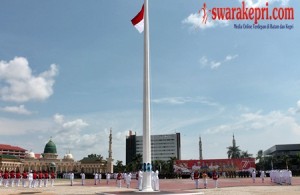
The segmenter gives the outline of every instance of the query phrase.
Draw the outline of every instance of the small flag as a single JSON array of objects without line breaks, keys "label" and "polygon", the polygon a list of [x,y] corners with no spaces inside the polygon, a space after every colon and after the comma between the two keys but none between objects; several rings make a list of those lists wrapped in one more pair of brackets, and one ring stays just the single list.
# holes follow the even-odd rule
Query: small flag
[{"label": "small flag", "polygon": [[144,30],[144,4],[141,10],[131,21],[132,23],[139,32],[142,33]]}]

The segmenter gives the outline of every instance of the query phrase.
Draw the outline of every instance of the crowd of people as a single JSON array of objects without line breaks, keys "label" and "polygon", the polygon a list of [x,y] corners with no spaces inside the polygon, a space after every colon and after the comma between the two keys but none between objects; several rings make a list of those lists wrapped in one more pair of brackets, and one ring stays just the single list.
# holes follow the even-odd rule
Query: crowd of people
[{"label": "crowd of people", "polygon": [[[258,171],[257,172],[254,168],[252,171],[247,171],[247,172],[248,176],[251,177],[253,183],[257,183],[256,182],[257,177],[260,178],[262,183],[264,183],[267,175],[267,172],[270,177],[270,181],[281,185],[285,184],[290,185],[292,184],[292,174],[291,170],[273,170],[265,172],[264,170]],[[191,175],[191,179],[194,180],[195,184],[195,188],[198,189],[200,188],[199,183],[199,182],[202,177],[203,183],[203,188],[207,188],[208,180],[208,179],[211,175],[211,177],[214,183],[215,188],[218,188],[218,179],[221,174],[225,179],[227,177],[223,175],[225,174],[219,173],[215,170],[211,172],[213,173],[208,173],[205,171],[200,172],[199,170],[194,170]],[[246,171],[242,171],[245,172],[246,172]]]},{"label": "crowd of people", "polygon": [[285,184],[290,185],[292,184],[292,174],[291,170],[274,170],[270,171],[270,174],[271,182],[276,183],[282,185],[285,183]]},{"label": "crowd of people", "polygon": [[[208,183],[208,179],[209,177],[206,171],[204,171],[201,173],[197,170],[195,170],[191,175],[191,179],[195,181],[195,188],[198,189],[200,188],[199,183],[200,178],[202,178],[203,182],[203,188],[205,188],[206,190]],[[218,172],[214,170],[211,175],[214,183],[215,188],[218,188],[218,182],[219,174]]]},{"label": "crowd of people", "polygon": [[[6,171],[0,171],[0,186],[7,187],[16,187],[21,186],[31,188],[43,187],[54,186],[54,183],[56,176],[54,172],[40,171],[36,171],[32,170],[28,172],[10,171],[11,172]],[[253,170],[249,172],[249,175],[252,179],[253,183],[255,183],[257,178],[260,178],[262,183],[265,183],[265,178],[267,174],[270,176],[270,181],[274,183],[282,185],[284,184],[291,185],[292,183],[292,172],[289,170],[272,170],[266,172],[262,170],[260,171]],[[132,179],[137,179],[137,184],[136,188],[141,191],[143,187],[143,180],[144,174],[141,170],[133,174],[129,172],[127,173],[105,173],[106,184],[110,183],[112,178],[114,179],[118,188],[122,188],[123,182],[127,188],[131,188],[131,183]],[[203,179],[203,188],[207,188],[208,184],[208,178],[211,177],[215,188],[218,188],[218,179],[221,174],[215,170],[210,172],[195,170],[191,175],[191,179],[194,180],[196,189],[200,189],[200,180]],[[151,174],[151,186],[154,191],[159,191],[159,174],[158,170],[150,172],[147,172],[147,174]],[[100,184],[102,179],[102,173],[94,173],[94,185]],[[70,185],[73,186],[74,180],[74,172],[64,174],[64,178],[70,179]],[[83,172],[80,174],[81,178],[81,185],[85,185],[85,173]]]},{"label": "crowd of people", "polygon": [[54,186],[54,181],[56,177],[55,173],[54,172],[40,171],[36,171],[32,170],[29,172],[25,171],[21,173],[22,172],[16,171],[9,171],[11,172],[5,171],[1,171],[0,174],[0,186],[9,187],[17,187],[21,186],[30,188],[43,187],[48,187],[48,183],[50,182],[50,186]]},{"label": "crowd of people", "polygon": [[[153,171],[149,174],[151,174],[151,186],[154,191],[159,191],[160,187],[159,186],[159,171],[157,170],[155,171]],[[143,176],[144,176],[142,171],[140,169],[140,171],[136,173],[136,180],[138,180],[137,185],[137,189],[139,189],[139,191],[142,191],[143,185]]]},{"label": "crowd of people", "polygon": [[[127,172],[129,173],[120,173],[122,172],[116,173],[106,173],[105,176],[106,180],[106,184],[109,184],[111,181],[111,179],[115,179],[116,185],[119,188],[123,187],[122,186],[124,182],[126,188],[131,188],[131,182],[134,177],[137,181],[137,186],[135,187],[141,191],[142,189],[143,173],[141,170],[135,173]],[[154,171],[151,172],[151,181],[152,187],[154,191],[159,191],[159,173],[157,169],[154,173]],[[100,173],[94,173],[94,185],[97,185],[101,183],[102,178],[102,174]],[[70,185],[73,186],[74,175],[72,172],[66,174],[65,177],[70,179]],[[81,178],[81,185],[85,185],[85,173],[83,172],[80,174]]]}]

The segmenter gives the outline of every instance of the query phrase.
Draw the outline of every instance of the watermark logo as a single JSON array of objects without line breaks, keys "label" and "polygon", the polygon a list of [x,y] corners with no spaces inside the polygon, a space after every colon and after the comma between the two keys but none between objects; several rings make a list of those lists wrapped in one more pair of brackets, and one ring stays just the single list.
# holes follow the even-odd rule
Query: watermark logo
[{"label": "watermark logo", "polygon": [[[294,21],[295,12],[293,7],[269,7],[268,1],[266,1],[265,5],[261,7],[251,7],[246,5],[245,1],[242,1],[240,6],[236,7],[213,7],[212,9],[208,9],[207,5],[205,2],[202,7],[198,12],[202,17],[202,24],[206,24],[208,19],[215,21],[253,21],[253,25],[245,24],[234,24],[234,28],[239,29],[288,29],[290,30],[294,28],[294,24],[274,24],[275,21]],[[264,24],[262,25],[258,23],[261,21],[266,21],[272,22],[274,23]]]},{"label": "watermark logo", "polygon": [[202,9],[198,11],[200,12],[197,13],[201,14],[201,10],[203,12],[202,23],[205,24],[206,24],[208,16],[207,11],[206,3],[204,3]]}]

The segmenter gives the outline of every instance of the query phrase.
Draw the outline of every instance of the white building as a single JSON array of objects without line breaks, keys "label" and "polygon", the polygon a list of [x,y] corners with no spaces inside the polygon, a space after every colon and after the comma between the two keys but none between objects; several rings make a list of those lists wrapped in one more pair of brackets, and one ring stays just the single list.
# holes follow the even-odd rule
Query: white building
[{"label": "white building", "polygon": [[[180,133],[176,133],[174,134],[155,135],[151,135],[151,150],[152,154],[151,155],[151,159],[152,161],[159,160],[165,161],[170,160],[171,157],[174,157],[179,160],[181,159],[181,146]],[[127,138],[127,140],[132,138],[135,137],[135,144],[132,144],[131,147],[126,147],[126,152],[128,152],[128,150],[135,150],[137,154],[141,154],[142,156],[143,150],[143,136],[138,136],[134,135],[133,136],[131,132],[130,134]],[[128,163],[127,161],[126,164]]]}]

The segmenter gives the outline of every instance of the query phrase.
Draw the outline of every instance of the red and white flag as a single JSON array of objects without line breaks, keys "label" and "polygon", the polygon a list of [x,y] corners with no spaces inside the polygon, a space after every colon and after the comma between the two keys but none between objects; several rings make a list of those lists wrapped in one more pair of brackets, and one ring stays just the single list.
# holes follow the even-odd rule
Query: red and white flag
[{"label": "red and white flag", "polygon": [[139,32],[142,33],[144,30],[144,5],[143,5],[141,10],[131,21],[132,23]]}]

